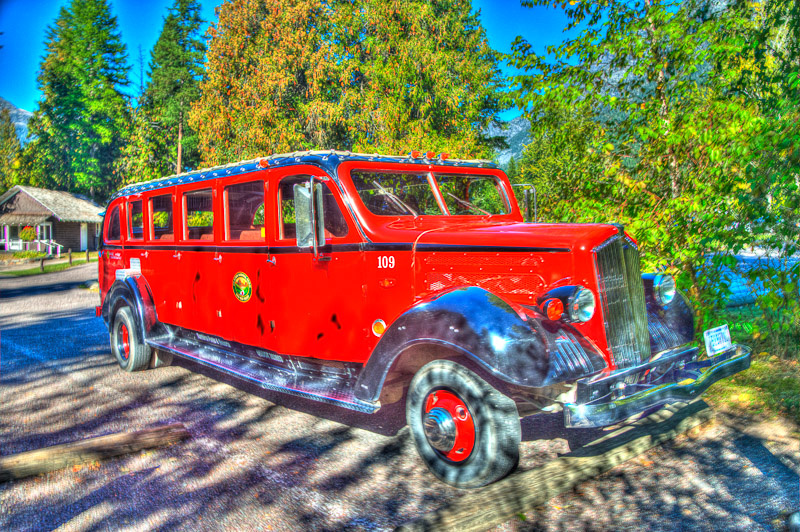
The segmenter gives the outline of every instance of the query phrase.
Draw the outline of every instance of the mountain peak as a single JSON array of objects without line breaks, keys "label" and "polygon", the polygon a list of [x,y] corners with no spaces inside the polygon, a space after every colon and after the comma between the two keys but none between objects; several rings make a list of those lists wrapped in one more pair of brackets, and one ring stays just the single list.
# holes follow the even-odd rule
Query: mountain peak
[{"label": "mountain peak", "polygon": [[0,108],[7,108],[10,112],[11,119],[15,126],[16,132],[21,144],[24,144],[28,142],[28,129],[27,125],[32,115],[31,112],[18,108],[0,96]]},{"label": "mountain peak", "polygon": [[506,122],[495,123],[489,126],[487,133],[490,137],[497,136],[501,136],[505,138],[508,148],[497,153],[495,160],[501,167],[507,167],[512,157],[518,161],[524,148],[530,141],[530,122],[521,116]]}]

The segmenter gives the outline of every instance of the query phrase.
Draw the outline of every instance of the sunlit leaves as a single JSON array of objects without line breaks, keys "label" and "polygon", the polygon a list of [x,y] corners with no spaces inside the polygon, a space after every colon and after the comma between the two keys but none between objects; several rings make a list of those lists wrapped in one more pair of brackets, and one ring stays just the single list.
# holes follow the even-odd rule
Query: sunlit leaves
[{"label": "sunlit leaves", "polygon": [[786,183],[781,185],[769,167],[783,157],[776,152],[775,126],[759,95],[773,82],[757,73],[769,71],[769,62],[760,59],[750,42],[767,43],[773,33],[759,25],[761,8],[772,14],[773,28],[790,36],[793,26],[774,3],[682,1],[602,2],[579,1],[567,4],[542,0],[529,3],[563,8],[576,35],[549,49],[549,56],[537,56],[526,42],[518,38],[510,62],[527,73],[514,79],[518,105],[528,110],[535,137],[520,163],[520,171],[538,180],[544,195],[541,211],[552,220],[622,222],[639,240],[647,267],[672,270],[697,303],[701,320],[713,306],[725,304],[725,286],[709,257],[735,253],[754,242],[753,235],[743,228],[765,225],[773,235],[787,213],[776,216],[778,204],[788,204]]},{"label": "sunlit leaves", "polygon": [[252,0],[237,0],[221,5],[218,22],[210,30],[207,78],[203,85],[203,96],[194,109],[191,122],[201,133],[201,147],[207,161],[216,163],[264,154],[314,148],[330,148],[399,154],[418,148],[467,156],[491,156],[493,145],[482,133],[501,107],[497,92],[501,80],[495,57],[467,0],[391,2],[387,0],[271,2]]}]

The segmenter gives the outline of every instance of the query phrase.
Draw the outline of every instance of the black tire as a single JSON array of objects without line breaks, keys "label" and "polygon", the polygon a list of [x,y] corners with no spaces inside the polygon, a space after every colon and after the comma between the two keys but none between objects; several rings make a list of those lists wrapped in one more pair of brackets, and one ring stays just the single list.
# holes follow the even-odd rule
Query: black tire
[{"label": "black tire", "polygon": [[143,342],[133,316],[132,310],[127,305],[119,308],[115,314],[110,334],[111,348],[121,368],[129,372],[139,371],[148,367],[151,357],[151,348]]},{"label": "black tire", "polygon": [[[515,468],[518,462],[521,431],[518,412],[514,402],[467,368],[451,361],[438,360],[427,364],[418,371],[410,383],[406,406],[406,419],[420,455],[428,467],[440,480],[459,488],[474,488],[489,484],[502,478]],[[449,402],[437,410],[446,410],[453,420],[454,413],[463,421],[455,421],[453,432],[458,435],[451,448],[448,438],[430,440],[426,433],[425,420],[438,407],[427,404],[436,405],[440,397],[445,397]],[[473,444],[471,451],[467,451],[468,446],[463,446],[462,431]],[[474,427],[474,439],[468,437]],[[434,448],[433,441],[441,448]],[[452,404],[458,405],[453,412]],[[467,413],[462,410],[465,405]]]}]

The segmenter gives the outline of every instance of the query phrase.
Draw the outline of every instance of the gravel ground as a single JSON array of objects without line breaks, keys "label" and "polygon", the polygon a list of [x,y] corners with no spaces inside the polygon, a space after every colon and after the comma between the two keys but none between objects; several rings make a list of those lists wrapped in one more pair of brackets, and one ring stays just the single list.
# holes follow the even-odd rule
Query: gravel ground
[{"label": "gravel ground", "polygon": [[[56,273],[24,278],[0,278],[0,456],[97,435],[182,421],[193,437],[179,444],[0,485],[0,530],[172,529],[187,530],[364,530],[389,529],[448,503],[463,492],[435,481],[418,458],[405,428],[398,431],[404,413],[396,408],[371,416],[342,411],[293,398],[279,398],[293,409],[277,406],[269,394],[254,395],[178,366],[132,374],[121,371],[109,352],[107,329],[93,311],[100,298],[80,285],[96,277],[96,263]],[[787,514],[798,509],[800,452],[795,429],[769,423],[751,430],[752,421],[728,419],[702,432],[697,439],[682,438],[620,466],[512,522],[501,525],[498,530],[585,530],[651,529],[780,530]],[[602,431],[564,430],[558,415],[523,420],[522,469],[530,469],[597,437]]]}]

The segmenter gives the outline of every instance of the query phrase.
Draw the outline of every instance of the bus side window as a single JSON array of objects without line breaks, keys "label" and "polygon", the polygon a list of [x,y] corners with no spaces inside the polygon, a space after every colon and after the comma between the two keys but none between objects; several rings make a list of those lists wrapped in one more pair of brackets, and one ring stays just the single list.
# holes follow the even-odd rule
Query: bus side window
[{"label": "bus side window", "polygon": [[142,240],[144,235],[144,230],[143,202],[140,200],[129,202],[128,214],[129,212],[128,229],[128,239]]},{"label": "bus side window", "polygon": [[323,183],[323,197],[324,225],[327,238],[336,237],[345,237],[348,233],[348,228],[346,220],[334,196],[327,183]]},{"label": "bus side window", "polygon": [[244,241],[263,241],[265,237],[264,214],[264,181],[259,181],[250,182],[232,185],[225,187],[225,192],[227,215],[226,239]]},{"label": "bus side window", "polygon": [[208,241],[213,240],[214,236],[213,231],[214,218],[212,194],[212,189],[209,188],[196,191],[184,193],[184,238],[188,240],[201,240]]},{"label": "bus side window", "polygon": [[170,241],[174,240],[173,221],[172,211],[173,209],[171,194],[155,196],[150,201],[151,225],[152,230],[151,239],[158,240]]},{"label": "bus side window", "polygon": [[[308,183],[310,175],[289,176],[281,180],[279,187],[280,199],[281,227],[281,239],[292,239],[296,238],[294,199],[293,185],[297,184]],[[322,199],[324,218],[324,223],[326,238],[343,237],[348,234],[348,226],[345,218],[330,188],[328,183],[322,183]]]},{"label": "bus side window", "polygon": [[281,179],[279,186],[280,230],[280,239],[291,240],[296,239],[296,224],[294,198],[294,185],[308,182],[310,176],[306,175],[301,175],[297,176],[291,176]]},{"label": "bus side window", "polygon": [[119,241],[121,237],[120,222],[120,210],[119,206],[115,206],[108,218],[105,240],[106,242]]}]

